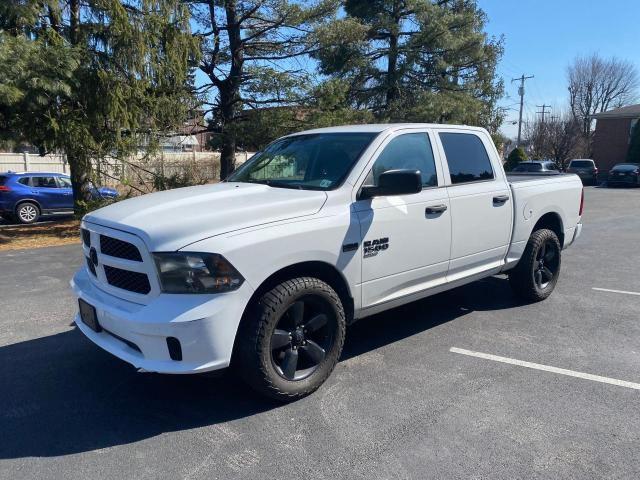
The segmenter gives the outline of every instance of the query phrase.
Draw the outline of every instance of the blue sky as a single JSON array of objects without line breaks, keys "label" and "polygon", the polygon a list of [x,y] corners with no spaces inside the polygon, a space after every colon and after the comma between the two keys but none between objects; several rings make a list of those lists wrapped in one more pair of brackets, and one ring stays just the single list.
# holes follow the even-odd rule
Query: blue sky
[{"label": "blue sky", "polygon": [[[479,4],[488,16],[487,33],[497,36],[504,35],[505,53],[498,67],[498,74],[504,78],[507,96],[501,104],[517,109],[519,100],[516,83],[511,83],[511,79],[524,73],[536,77],[526,82],[524,115],[532,117],[538,109],[535,105],[550,104],[558,111],[567,107],[567,96],[566,67],[576,56],[596,52],[606,57],[615,56],[633,62],[640,71],[640,0],[479,0]],[[503,124],[502,132],[514,138],[517,133],[517,125]],[[517,120],[518,112],[509,109],[507,120]]]}]

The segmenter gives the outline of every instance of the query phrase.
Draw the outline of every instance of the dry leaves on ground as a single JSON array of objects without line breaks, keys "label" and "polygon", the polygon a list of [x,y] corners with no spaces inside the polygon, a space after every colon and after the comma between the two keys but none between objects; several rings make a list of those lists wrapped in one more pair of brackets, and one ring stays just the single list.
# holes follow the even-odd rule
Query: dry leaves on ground
[{"label": "dry leaves on ground", "polygon": [[37,248],[79,243],[80,242],[79,229],[79,221],[72,218],[72,220],[57,221],[34,225],[11,225],[0,229],[0,251]]}]

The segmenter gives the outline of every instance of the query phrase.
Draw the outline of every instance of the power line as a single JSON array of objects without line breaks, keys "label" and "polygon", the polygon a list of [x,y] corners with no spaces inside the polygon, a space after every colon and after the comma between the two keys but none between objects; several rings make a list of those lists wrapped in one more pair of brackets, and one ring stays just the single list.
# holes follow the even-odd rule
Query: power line
[{"label": "power line", "polygon": [[518,127],[518,134],[516,147],[520,146],[521,141],[522,119],[522,114],[524,103],[524,98],[525,90],[524,88],[525,80],[530,79],[535,77],[533,75],[525,76],[523,73],[520,78],[516,78],[512,79],[512,83],[516,81],[520,81],[520,85],[518,89],[518,93],[520,97],[520,105]]},{"label": "power line", "polygon": [[549,110],[553,107],[550,105],[542,104],[544,105],[536,105],[536,107],[540,108],[543,110],[535,113],[541,114],[542,117],[541,118],[542,123],[544,124],[545,120],[545,117],[546,109],[550,109]]}]

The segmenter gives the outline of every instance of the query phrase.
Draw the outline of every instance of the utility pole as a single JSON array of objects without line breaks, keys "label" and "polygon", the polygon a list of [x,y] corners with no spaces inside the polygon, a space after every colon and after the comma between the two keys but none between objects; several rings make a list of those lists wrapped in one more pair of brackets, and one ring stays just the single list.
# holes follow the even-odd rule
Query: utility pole
[{"label": "utility pole", "polygon": [[524,74],[519,78],[512,79],[512,82],[516,81],[520,81],[520,85],[518,89],[518,93],[520,97],[520,106],[519,115],[518,130],[517,147],[519,147],[521,142],[522,117],[524,102],[524,92],[525,94],[524,88],[525,80],[535,77],[533,75],[529,76],[525,76]]},{"label": "utility pole", "polygon": [[542,105],[537,105],[536,107],[540,108],[543,110],[536,113],[541,114],[541,119],[542,122],[544,125],[545,119],[546,108],[550,110],[552,107],[549,105],[544,104]]}]

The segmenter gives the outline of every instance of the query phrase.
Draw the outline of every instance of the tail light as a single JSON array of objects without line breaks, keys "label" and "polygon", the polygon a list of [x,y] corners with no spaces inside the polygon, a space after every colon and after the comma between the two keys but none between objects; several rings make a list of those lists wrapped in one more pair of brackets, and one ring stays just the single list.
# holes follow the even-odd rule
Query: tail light
[{"label": "tail light", "polygon": [[9,192],[12,190],[9,187],[5,186],[0,186],[0,192]]},{"label": "tail light", "polygon": [[581,195],[580,205],[579,212],[579,216],[582,216],[584,207],[584,188],[582,188]]}]

